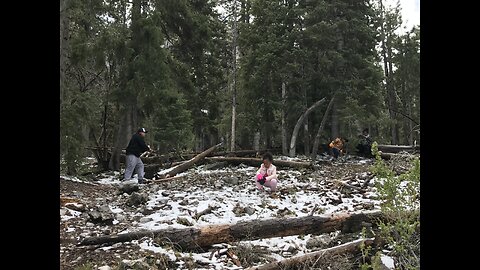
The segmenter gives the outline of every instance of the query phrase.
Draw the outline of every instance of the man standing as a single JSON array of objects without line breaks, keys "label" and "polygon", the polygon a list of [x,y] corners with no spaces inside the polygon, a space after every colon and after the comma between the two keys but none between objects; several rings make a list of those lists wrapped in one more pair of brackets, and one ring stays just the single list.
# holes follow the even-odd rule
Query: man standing
[{"label": "man standing", "polygon": [[143,152],[151,150],[145,143],[144,139],[145,135],[148,131],[144,128],[140,128],[132,137],[126,149],[126,167],[125,171],[124,180],[130,180],[135,170],[138,176],[138,183],[141,184],[145,183],[144,178],[144,165],[140,157]]}]

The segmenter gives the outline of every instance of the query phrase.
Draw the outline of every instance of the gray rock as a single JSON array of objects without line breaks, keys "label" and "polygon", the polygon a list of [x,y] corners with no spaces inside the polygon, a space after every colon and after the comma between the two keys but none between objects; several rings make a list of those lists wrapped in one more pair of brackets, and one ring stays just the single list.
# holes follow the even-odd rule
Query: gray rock
[{"label": "gray rock", "polygon": [[122,260],[119,266],[119,269],[127,269],[144,270],[148,270],[152,268],[145,262],[143,260],[129,261],[124,260],[123,262]]},{"label": "gray rock", "polygon": [[73,195],[77,197],[81,197],[85,194],[83,192],[79,191],[73,191]]},{"label": "gray rock", "polygon": [[233,185],[238,185],[239,181],[240,180],[236,177],[232,176],[228,177],[226,177],[222,179],[225,183]]},{"label": "gray rock", "polygon": [[114,214],[107,205],[103,205],[98,207],[94,210],[89,212],[90,221],[94,223],[111,224],[113,223],[114,218]]},{"label": "gray rock", "polygon": [[67,211],[69,210],[62,208],[60,210],[60,214],[61,216],[66,215]]},{"label": "gray rock", "polygon": [[328,235],[322,235],[320,236],[311,238],[307,241],[306,246],[308,249],[317,248],[324,248],[328,246],[331,242],[332,240],[330,236]]},{"label": "gray rock", "polygon": [[165,204],[169,202],[169,198],[162,198],[157,201],[161,204]]},{"label": "gray rock", "polygon": [[141,218],[140,218],[139,222],[142,223],[146,223],[154,220],[150,217],[143,217]]},{"label": "gray rock", "polygon": [[364,202],[363,204],[363,208],[366,210],[372,210],[374,207],[374,203],[372,202]]},{"label": "gray rock", "polygon": [[249,215],[251,215],[255,213],[256,209],[248,206],[244,208],[244,211]]},{"label": "gray rock", "polygon": [[170,192],[166,191],[164,191],[160,194],[165,197],[166,197],[170,196]]},{"label": "gray rock", "polygon": [[126,204],[130,206],[137,206],[141,204],[145,204],[147,201],[148,197],[147,195],[142,193],[143,194],[136,193],[138,192],[134,192],[129,196],[131,197],[127,200]]},{"label": "gray rock", "polygon": [[115,216],[116,220],[118,220],[120,222],[127,220],[126,219],[124,215],[119,213],[118,212]]},{"label": "gray rock", "polygon": [[107,266],[102,266],[97,269],[99,270],[111,270],[111,267]]},{"label": "gray rock", "polygon": [[119,192],[120,194],[123,193],[131,194],[136,191],[139,191],[139,187],[138,184],[132,183],[124,183],[126,184],[121,184],[119,187]]},{"label": "gray rock", "polygon": [[151,208],[145,208],[147,207],[143,208],[141,212],[142,212],[143,215],[149,215],[155,212],[155,210]]}]

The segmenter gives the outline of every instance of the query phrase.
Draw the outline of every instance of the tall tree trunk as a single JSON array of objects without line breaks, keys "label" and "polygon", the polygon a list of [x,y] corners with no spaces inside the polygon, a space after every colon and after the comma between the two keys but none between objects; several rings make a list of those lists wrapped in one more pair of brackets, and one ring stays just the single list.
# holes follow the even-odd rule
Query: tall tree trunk
[{"label": "tall tree trunk", "polygon": [[317,107],[326,100],[323,98],[321,99],[316,102],[311,106],[299,117],[292,133],[290,144],[290,153],[289,153],[291,157],[294,157],[296,152],[296,139],[298,135],[299,130],[305,118]]},{"label": "tall tree trunk", "polygon": [[121,113],[120,121],[119,126],[116,137],[114,147],[111,158],[110,157],[109,167],[111,170],[120,171],[120,157],[122,153],[122,149],[124,149],[128,144],[130,137],[134,131],[134,126],[137,126],[134,122],[136,110],[135,111],[132,105],[127,105],[125,109],[120,111]]},{"label": "tall tree trunk", "polygon": [[396,99],[397,94],[395,88],[393,74],[392,51],[392,44],[387,44],[387,52],[389,72],[389,76],[387,82],[388,89],[389,95],[389,102],[390,108],[392,108],[391,112],[392,128],[392,144],[399,144],[399,127],[397,113],[398,109],[397,98]]},{"label": "tall tree trunk", "polygon": [[320,142],[320,137],[323,130],[330,111],[334,102],[335,96],[335,94],[334,94],[329,103],[327,107],[323,117],[320,125],[317,131],[315,138],[311,157],[314,159],[316,159],[318,149]]},{"label": "tall tree trunk", "polygon": [[233,9],[233,52],[232,50],[233,58],[233,69],[232,96],[232,111],[231,134],[231,140],[230,151],[235,151],[235,144],[236,134],[235,136],[236,118],[236,82],[237,68],[236,64],[237,52],[237,15],[236,11],[237,7],[237,2],[238,1],[234,0]]},{"label": "tall tree trunk", "polygon": [[283,80],[282,85],[282,113],[281,111],[282,117],[281,121],[282,127],[281,133],[282,139],[282,154],[284,155],[288,155],[287,135],[286,116],[286,84]]},{"label": "tall tree trunk", "polygon": [[254,134],[254,140],[253,144],[254,146],[254,150],[258,151],[260,148],[260,131],[256,131]]},{"label": "tall tree trunk", "polygon": [[69,42],[69,11],[68,13],[69,7],[69,0],[61,0],[60,3],[60,112],[62,112],[62,105],[66,99],[66,95],[65,76],[67,65],[67,53]]},{"label": "tall tree trunk", "polygon": [[383,1],[379,0],[381,15],[381,43],[383,62],[384,66],[384,70],[386,81],[387,99],[388,105],[389,115],[392,122],[390,129],[391,133],[391,144],[398,144],[398,139],[396,117],[396,102],[394,90],[393,85],[392,71],[391,52],[390,44],[387,44],[389,37],[386,31],[384,26],[385,20]]},{"label": "tall tree trunk", "polygon": [[339,127],[338,114],[337,110],[336,101],[333,101],[332,108],[332,112],[331,133],[332,139],[337,138],[339,135]]}]

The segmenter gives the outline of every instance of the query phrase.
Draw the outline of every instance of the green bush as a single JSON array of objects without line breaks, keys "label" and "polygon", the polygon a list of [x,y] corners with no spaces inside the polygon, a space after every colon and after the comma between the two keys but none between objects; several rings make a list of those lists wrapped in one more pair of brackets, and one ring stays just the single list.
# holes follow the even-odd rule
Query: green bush
[{"label": "green bush", "polygon": [[376,162],[372,167],[372,171],[377,177],[376,187],[381,203],[381,209],[387,219],[379,222],[380,236],[385,240],[387,245],[392,251],[390,255],[395,258],[396,266],[401,269],[419,269],[420,265],[420,234],[419,230],[420,226],[419,212],[420,202],[420,159],[415,157],[411,163],[411,168],[405,173],[398,175],[382,160],[378,151],[378,146],[375,142],[372,146],[372,152],[376,158]]}]

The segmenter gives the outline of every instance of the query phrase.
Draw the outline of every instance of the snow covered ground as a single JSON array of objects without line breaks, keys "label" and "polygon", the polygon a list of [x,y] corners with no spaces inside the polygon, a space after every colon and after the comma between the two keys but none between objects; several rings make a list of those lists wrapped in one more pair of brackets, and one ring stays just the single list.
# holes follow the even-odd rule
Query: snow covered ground
[{"label": "snow covered ground", "polygon": [[[70,233],[81,232],[82,236],[92,235],[91,231],[97,231],[97,235],[108,229],[118,233],[169,228],[199,227],[212,224],[228,224],[249,220],[289,217],[300,217],[309,215],[314,211],[314,215],[344,212],[354,213],[381,209],[376,198],[375,180],[367,170],[372,160],[356,159],[332,164],[314,171],[301,169],[278,168],[278,189],[276,198],[271,196],[269,192],[257,190],[254,183],[254,174],[258,168],[242,165],[213,170],[206,170],[204,165],[193,168],[184,173],[184,177],[171,182],[156,184],[140,185],[140,192],[149,197],[144,205],[135,207],[124,204],[129,195],[125,193],[98,200],[96,205],[107,204],[114,217],[112,229],[104,225],[95,225],[87,221],[81,226],[68,226],[65,230]],[[189,257],[209,269],[240,269],[232,263],[226,255],[217,257],[210,252],[201,253],[179,252],[167,247],[158,246],[149,237],[131,242],[142,250],[165,255],[181,269],[185,263],[181,258]],[[312,235],[270,238],[248,241],[242,241],[236,244],[248,244],[267,248],[271,253],[271,257],[277,260],[310,252],[306,244]],[[119,173],[99,176],[96,185],[117,187],[120,183]],[[65,221],[81,217],[80,212],[61,208],[61,220]],[[343,182],[353,186],[364,188],[367,191],[362,193],[331,181],[340,179],[347,174],[351,177]],[[203,215],[197,220],[193,216],[211,206],[214,210],[210,213]],[[67,178],[72,181],[81,181],[74,178]],[[108,247],[102,247],[105,252],[109,251]],[[333,239],[338,232],[331,233]],[[224,248],[231,246],[223,243]],[[132,183],[137,181],[133,178]]]}]

